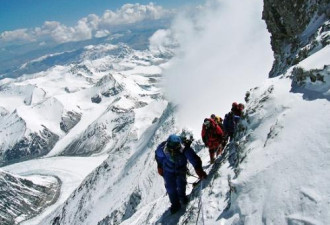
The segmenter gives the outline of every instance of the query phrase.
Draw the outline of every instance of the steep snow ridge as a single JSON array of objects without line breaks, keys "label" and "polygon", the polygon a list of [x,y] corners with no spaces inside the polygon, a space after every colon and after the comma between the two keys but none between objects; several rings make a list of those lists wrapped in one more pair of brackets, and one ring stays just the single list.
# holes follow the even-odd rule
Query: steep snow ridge
[{"label": "steep snow ridge", "polygon": [[156,123],[159,119],[158,117],[154,117],[154,116],[161,115],[162,111],[166,108],[167,102],[158,100],[158,101],[151,102],[147,105],[144,107],[140,108],[136,108],[134,109],[135,115],[136,120],[135,118],[134,128],[133,128],[136,134],[138,139],[140,139],[142,134],[146,131],[151,124]]},{"label": "steep snow ridge", "polygon": [[[0,117],[0,140],[1,140],[0,144],[1,154],[3,154],[4,150],[6,150],[14,146],[24,135],[26,131],[26,122],[20,117],[19,116],[16,111],[13,112],[3,117]],[[1,158],[0,163],[2,160]]]},{"label": "steep snow ridge", "polygon": [[233,182],[236,191],[232,199],[232,204],[229,212],[233,215],[239,215],[238,219],[241,224],[260,224],[264,223],[283,224],[299,223],[314,224],[327,224],[330,219],[329,206],[330,191],[327,187],[330,176],[327,172],[330,168],[329,164],[330,154],[328,150],[330,145],[330,118],[328,113],[330,109],[329,100],[325,98],[315,98],[311,99],[305,96],[309,88],[317,92],[322,92],[329,89],[329,75],[328,64],[319,65],[321,62],[330,57],[328,48],[324,48],[310,59],[308,58],[296,66],[301,66],[308,70],[324,68],[324,82],[313,82],[307,79],[305,85],[301,88],[301,93],[291,92],[292,82],[291,78],[292,68],[285,74],[277,78],[269,79],[261,89],[254,90],[247,105],[248,119],[247,131],[240,141],[240,154],[245,156],[239,166],[239,173],[237,179]]}]

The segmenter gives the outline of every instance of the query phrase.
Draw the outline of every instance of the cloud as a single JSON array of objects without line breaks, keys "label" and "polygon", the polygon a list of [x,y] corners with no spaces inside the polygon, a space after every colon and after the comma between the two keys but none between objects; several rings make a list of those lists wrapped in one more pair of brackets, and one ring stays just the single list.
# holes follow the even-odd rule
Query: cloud
[{"label": "cloud", "polygon": [[91,14],[79,20],[75,26],[71,27],[67,26],[56,21],[45,21],[42,26],[31,29],[22,29],[11,31],[6,31],[0,34],[0,41],[7,42],[26,41],[24,42],[42,41],[46,39],[50,39],[56,42],[61,43],[76,41],[87,40],[96,37],[103,37],[110,34],[111,27],[136,23],[141,21],[156,20],[162,18],[171,14],[172,12],[152,3],[147,4],[149,5],[131,4],[126,4],[116,11],[106,10],[102,16],[100,17],[94,14]]},{"label": "cloud", "polygon": [[181,126],[192,128],[199,138],[202,120],[214,113],[222,117],[230,110],[232,101],[243,102],[246,91],[256,86],[266,79],[271,68],[273,57],[270,44],[270,37],[265,24],[261,19],[263,2],[256,0],[215,0],[209,1],[196,12],[186,12],[177,17],[170,30],[178,41],[180,46],[177,52],[177,56],[171,61],[171,66],[165,73],[165,89],[168,99],[179,105],[178,115]]},{"label": "cloud", "polygon": [[153,3],[149,3],[148,5],[141,5],[137,3],[138,4],[126,4],[122,6],[123,7],[115,12],[114,12],[110,10],[105,11],[101,19],[100,24],[105,27],[123,24],[130,24],[138,22],[145,20],[155,20],[159,19],[164,16],[168,13],[168,11],[163,9],[162,7],[154,5]]},{"label": "cloud", "polygon": [[10,31],[5,31],[0,34],[0,40],[8,42],[9,41],[34,41],[34,40],[33,36],[29,34],[27,29],[16,29],[18,30]]},{"label": "cloud", "polygon": [[168,29],[167,30],[163,29],[161,29],[157,31],[149,38],[149,50],[155,54],[165,54],[169,51],[171,51],[170,54],[174,54],[173,53],[171,50],[177,47],[178,45],[177,39],[174,36],[172,31]]},{"label": "cloud", "polygon": [[111,33],[107,30],[99,30],[95,33],[95,37],[98,38],[105,37],[109,35]]}]

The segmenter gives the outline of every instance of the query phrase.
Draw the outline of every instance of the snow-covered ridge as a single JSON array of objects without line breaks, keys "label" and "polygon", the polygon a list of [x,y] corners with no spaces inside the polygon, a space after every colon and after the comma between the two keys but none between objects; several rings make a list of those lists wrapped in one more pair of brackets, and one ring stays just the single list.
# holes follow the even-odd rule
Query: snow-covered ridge
[{"label": "snow-covered ridge", "polygon": [[[236,179],[232,182],[234,191],[231,197],[231,207],[226,213],[232,218],[224,224],[240,223],[249,224],[271,223],[276,224],[327,224],[330,218],[328,201],[330,194],[328,187],[329,175],[325,171],[329,170],[330,151],[329,153],[330,118],[327,113],[330,109],[329,99],[330,79],[329,63],[322,65],[323,69],[318,70],[320,62],[330,57],[329,47],[326,47],[300,63],[281,76],[266,81],[264,85],[250,92],[247,105],[247,118],[245,122],[246,129],[241,133],[234,151],[236,155]],[[322,80],[315,80],[308,76],[300,77],[305,82],[297,82],[295,71],[296,67],[306,71],[315,71],[322,76]],[[312,63],[316,57],[318,64]]]}]

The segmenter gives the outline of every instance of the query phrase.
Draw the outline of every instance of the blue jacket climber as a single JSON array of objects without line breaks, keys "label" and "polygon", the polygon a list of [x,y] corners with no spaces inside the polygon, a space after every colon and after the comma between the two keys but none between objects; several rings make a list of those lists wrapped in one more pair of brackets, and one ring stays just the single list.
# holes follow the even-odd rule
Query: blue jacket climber
[{"label": "blue jacket climber", "polygon": [[164,179],[165,183],[165,187],[169,196],[171,204],[171,213],[177,212],[181,207],[180,201],[184,204],[188,203],[188,199],[186,195],[186,188],[187,180],[186,182],[187,165],[188,161],[192,164],[196,172],[200,179],[206,178],[206,174],[202,168],[202,162],[200,158],[189,145],[184,146],[180,137],[176,135],[170,135],[167,140],[161,143],[157,148],[155,152],[155,157],[157,162],[158,172]]}]

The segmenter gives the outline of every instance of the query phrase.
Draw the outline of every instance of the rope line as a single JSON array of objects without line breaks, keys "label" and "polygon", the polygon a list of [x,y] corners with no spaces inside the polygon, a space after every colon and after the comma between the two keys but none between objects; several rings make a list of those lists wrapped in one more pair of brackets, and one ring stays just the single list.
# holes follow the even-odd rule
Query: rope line
[{"label": "rope line", "polygon": [[198,225],[199,217],[201,212],[202,224],[205,225],[204,216],[203,204],[202,197],[203,181],[204,180],[201,180],[200,189],[200,193],[198,207],[198,213],[196,223],[196,225]]},{"label": "rope line", "polygon": [[201,182],[200,194],[201,204],[202,218],[202,224],[205,225],[204,216],[203,202],[202,197],[203,182],[203,179]]}]

